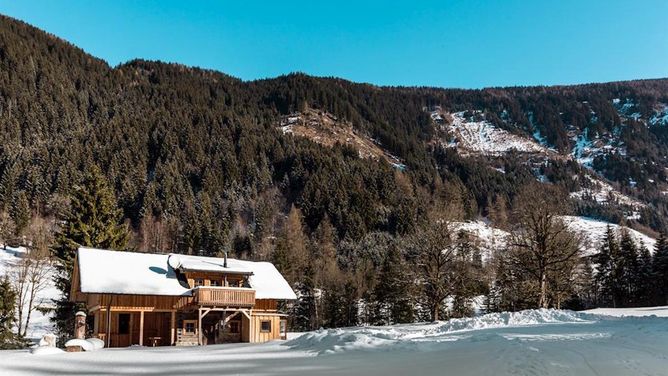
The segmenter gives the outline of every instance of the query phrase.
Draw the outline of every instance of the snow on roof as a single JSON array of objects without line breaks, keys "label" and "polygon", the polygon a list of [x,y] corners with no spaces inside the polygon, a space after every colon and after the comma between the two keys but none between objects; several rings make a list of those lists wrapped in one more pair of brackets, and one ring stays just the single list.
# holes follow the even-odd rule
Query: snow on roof
[{"label": "snow on roof", "polygon": [[173,257],[177,257],[179,261],[181,269],[187,271],[199,271],[220,272],[246,274],[251,274],[254,272],[246,264],[250,262],[228,258],[227,263],[227,267],[224,266],[224,259],[222,258],[195,256],[173,254]]},{"label": "snow on roof", "polygon": [[[283,277],[271,263],[228,259],[228,268],[224,268],[222,258],[204,257],[175,254],[169,255],[114,251],[81,247],[78,251],[78,260],[81,291],[85,293],[101,293],[178,296],[191,294],[191,289],[180,284],[172,265],[179,264],[179,269],[248,274],[250,286],[256,291],[256,299],[296,299],[296,295]],[[169,256],[178,258],[178,263],[168,262]]]},{"label": "snow on roof", "polygon": [[174,296],[191,294],[190,289],[181,285],[174,270],[167,265],[167,255],[125,252],[80,247],[77,252],[81,292],[90,293],[135,294],[146,295],[169,295]]}]

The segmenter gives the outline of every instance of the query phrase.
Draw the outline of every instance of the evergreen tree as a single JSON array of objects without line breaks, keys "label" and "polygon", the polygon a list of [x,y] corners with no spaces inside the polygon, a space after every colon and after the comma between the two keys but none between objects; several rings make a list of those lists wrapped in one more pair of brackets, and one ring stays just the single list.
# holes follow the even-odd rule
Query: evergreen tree
[{"label": "evergreen tree", "polygon": [[72,336],[74,315],[77,308],[75,304],[69,301],[69,296],[75,255],[78,247],[93,247],[105,249],[124,250],[129,238],[129,233],[126,225],[120,223],[122,215],[116,204],[116,200],[113,192],[108,185],[105,178],[97,167],[92,167],[84,178],[82,184],[76,188],[71,198],[71,204],[69,209],[62,219],[62,225],[56,236],[56,243],[52,250],[56,263],[55,285],[62,293],[62,298],[56,301],[55,315],[53,319],[60,342]]},{"label": "evergreen tree", "polygon": [[314,268],[310,263],[303,269],[299,282],[294,283],[295,291],[297,299],[293,304],[291,310],[292,324],[293,330],[303,331],[314,330],[317,322],[316,299],[314,281]]},{"label": "evergreen tree", "polygon": [[641,294],[642,282],[640,268],[640,263],[638,257],[638,250],[635,243],[628,230],[624,230],[621,234],[620,243],[620,265],[617,266],[621,269],[621,279],[623,300],[622,304],[626,306],[638,306]]},{"label": "evergreen tree", "polygon": [[377,278],[377,283],[373,291],[374,305],[373,313],[374,317],[374,324],[384,325],[382,324],[408,323],[414,321],[414,309],[412,299],[412,293],[413,283],[408,271],[407,266],[397,246],[391,246],[384,260]]},{"label": "evergreen tree", "polygon": [[642,243],[639,252],[639,264],[638,287],[638,296],[639,294],[638,303],[642,306],[648,306],[652,305],[653,287],[655,284],[652,277],[652,256],[648,248]]},{"label": "evergreen tree", "polygon": [[26,344],[19,335],[13,332],[13,328],[16,321],[16,293],[13,289],[6,275],[0,282],[0,349],[15,349],[25,347]]},{"label": "evergreen tree", "polygon": [[619,247],[616,236],[610,225],[608,225],[598,253],[594,256],[597,269],[595,280],[596,284],[599,288],[598,300],[600,305],[605,306],[611,305],[616,308],[619,299],[618,286],[619,282],[616,277],[616,260],[619,256]]},{"label": "evergreen tree", "polygon": [[664,305],[668,304],[668,241],[664,232],[661,232],[659,237],[656,242],[652,265],[652,274],[656,288],[655,297],[656,295],[656,304],[660,305]]}]

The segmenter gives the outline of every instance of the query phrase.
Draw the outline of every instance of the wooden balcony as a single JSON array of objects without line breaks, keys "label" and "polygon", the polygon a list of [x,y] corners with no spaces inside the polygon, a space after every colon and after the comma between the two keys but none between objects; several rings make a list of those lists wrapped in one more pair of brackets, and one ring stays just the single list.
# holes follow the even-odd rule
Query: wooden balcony
[{"label": "wooden balcony", "polygon": [[231,287],[198,286],[192,290],[193,296],[183,297],[177,303],[176,308],[180,309],[190,305],[212,307],[238,307],[249,308],[255,305],[255,290],[249,288]]}]

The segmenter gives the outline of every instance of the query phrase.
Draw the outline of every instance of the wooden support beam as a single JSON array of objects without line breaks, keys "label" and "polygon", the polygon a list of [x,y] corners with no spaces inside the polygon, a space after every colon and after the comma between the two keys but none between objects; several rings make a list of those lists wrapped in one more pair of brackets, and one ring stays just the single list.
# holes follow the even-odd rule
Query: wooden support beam
[{"label": "wooden support beam", "polygon": [[203,344],[202,325],[202,316],[203,318],[202,312],[202,308],[198,309],[198,345],[202,346]]},{"label": "wooden support beam", "polygon": [[176,311],[172,311],[171,314],[171,321],[170,326],[171,332],[170,337],[171,335],[171,345],[173,345],[175,344],[175,340],[176,320]]},{"label": "wooden support beam", "polygon": [[231,315],[224,318],[224,322],[225,324],[227,323],[241,312],[237,311],[235,312]]},{"label": "wooden support beam", "polygon": [[144,311],[141,311],[140,314],[140,322],[139,341],[139,345],[142,346],[143,346],[144,333]]},{"label": "wooden support beam", "polygon": [[106,341],[106,347],[108,348],[110,347],[111,337],[111,302],[112,298],[110,298],[108,304],[106,313],[107,317],[107,323],[105,331]]}]

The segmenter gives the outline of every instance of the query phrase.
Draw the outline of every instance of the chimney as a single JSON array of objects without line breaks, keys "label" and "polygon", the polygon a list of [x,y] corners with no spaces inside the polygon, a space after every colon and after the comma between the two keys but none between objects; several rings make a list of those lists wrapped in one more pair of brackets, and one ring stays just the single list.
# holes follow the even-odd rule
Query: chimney
[{"label": "chimney", "polygon": [[227,260],[228,256],[228,252],[226,250],[224,253],[224,268],[227,268],[228,267]]}]

